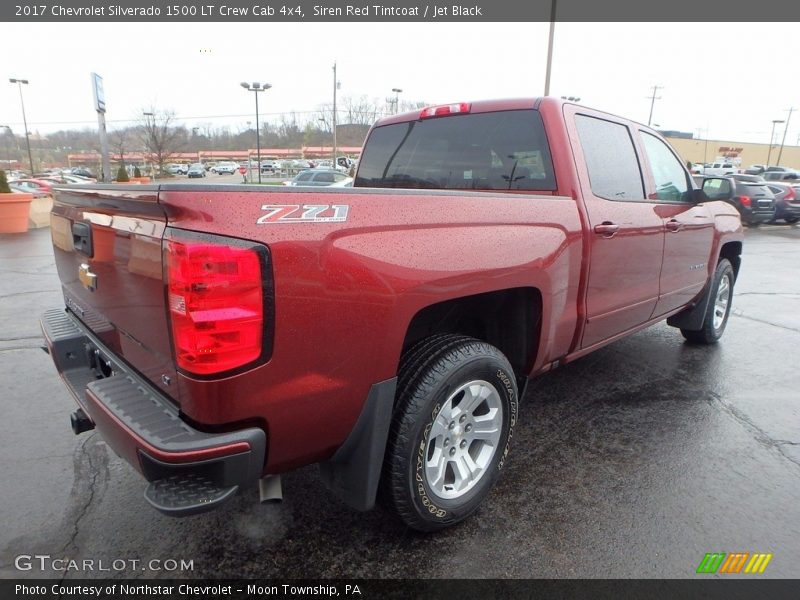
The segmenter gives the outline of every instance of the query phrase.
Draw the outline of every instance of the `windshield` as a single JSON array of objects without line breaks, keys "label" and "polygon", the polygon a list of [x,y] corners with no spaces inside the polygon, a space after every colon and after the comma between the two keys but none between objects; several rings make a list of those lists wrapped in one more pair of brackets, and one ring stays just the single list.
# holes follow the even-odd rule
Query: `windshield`
[{"label": "windshield", "polygon": [[376,187],[491,190],[556,190],[556,185],[551,156],[540,114],[534,110],[513,110],[496,112],[449,116],[381,126],[374,129],[367,140],[355,184],[359,187]]}]

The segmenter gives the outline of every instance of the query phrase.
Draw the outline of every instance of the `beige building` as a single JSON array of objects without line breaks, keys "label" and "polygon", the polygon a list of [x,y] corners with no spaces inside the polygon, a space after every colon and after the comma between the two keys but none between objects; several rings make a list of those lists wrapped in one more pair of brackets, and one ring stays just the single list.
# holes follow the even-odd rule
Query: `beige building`
[{"label": "beige building", "polygon": [[766,164],[769,156],[769,165],[779,165],[800,169],[800,146],[784,144],[779,164],[777,155],[781,152],[780,143],[773,144],[771,151],[768,144],[749,143],[719,140],[691,139],[671,137],[666,138],[684,160],[694,163],[711,163],[718,157],[726,157],[738,162],[742,169],[754,164]]}]

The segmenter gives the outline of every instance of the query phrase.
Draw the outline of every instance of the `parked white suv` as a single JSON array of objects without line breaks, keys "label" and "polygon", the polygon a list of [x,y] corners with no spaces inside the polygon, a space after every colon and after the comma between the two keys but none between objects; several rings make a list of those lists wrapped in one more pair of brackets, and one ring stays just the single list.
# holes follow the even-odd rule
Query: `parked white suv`
[{"label": "parked white suv", "polygon": [[731,162],[715,162],[704,168],[702,174],[706,176],[721,176],[730,175],[738,173],[738,167]]},{"label": "parked white suv", "polygon": [[221,162],[210,168],[211,172],[218,174],[235,174],[238,170],[238,165],[233,162]]}]

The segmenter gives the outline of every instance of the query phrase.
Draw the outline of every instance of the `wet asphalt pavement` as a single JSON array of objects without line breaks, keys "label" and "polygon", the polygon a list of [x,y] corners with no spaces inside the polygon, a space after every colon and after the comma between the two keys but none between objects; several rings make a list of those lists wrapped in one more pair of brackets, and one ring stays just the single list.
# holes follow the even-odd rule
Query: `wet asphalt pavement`
[{"label": "wet asphalt pavement", "polygon": [[[4,417],[0,423],[3,457],[0,466],[0,577],[61,577],[63,573],[47,569],[16,570],[15,556],[37,554],[98,561],[130,560],[121,570],[70,572],[67,577],[421,577],[628,577],[690,578],[706,552],[773,552],[766,577],[800,577],[800,274],[800,227],[770,226],[748,231],[732,316],[721,344],[710,348],[687,345],[678,332],[662,323],[533,381],[522,407],[511,458],[488,502],[470,520],[447,531],[425,536],[405,529],[380,508],[362,515],[343,507],[322,486],[314,466],[284,476],[284,502],[259,506],[256,489],[248,489],[219,512],[178,520],[157,514],[143,500],[144,481],[93,432],[74,437],[67,422],[74,404],[42,347],[38,318],[44,310],[63,305],[47,229],[0,237],[0,383]],[[193,570],[168,572],[141,566],[153,560],[193,560]]]}]

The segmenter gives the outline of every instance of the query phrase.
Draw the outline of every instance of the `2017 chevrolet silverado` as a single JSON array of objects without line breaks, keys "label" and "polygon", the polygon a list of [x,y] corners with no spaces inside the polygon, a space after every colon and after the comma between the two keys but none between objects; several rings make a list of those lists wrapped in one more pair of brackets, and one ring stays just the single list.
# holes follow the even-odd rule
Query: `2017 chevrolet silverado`
[{"label": "2017 chevrolet silverado", "polygon": [[52,240],[66,305],[43,315],[43,329],[55,366],[80,406],[71,416],[75,433],[97,427],[110,446],[150,482],[144,496],[157,509],[177,517],[216,508],[245,485],[259,481],[267,495],[282,472],[319,462],[323,482],[351,507],[369,510],[378,498],[412,528],[429,532],[459,522],[478,509],[506,463],[527,380],[666,318],[691,342],[711,345],[724,333],[744,239],[737,210],[696,190],[683,161],[655,131],[638,123],[553,98],[455,103],[381,119],[368,133],[353,188],[268,188],[244,185],[70,186],[57,190],[52,216]]}]

